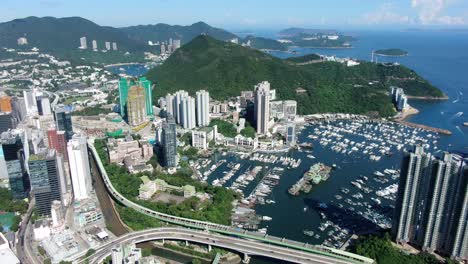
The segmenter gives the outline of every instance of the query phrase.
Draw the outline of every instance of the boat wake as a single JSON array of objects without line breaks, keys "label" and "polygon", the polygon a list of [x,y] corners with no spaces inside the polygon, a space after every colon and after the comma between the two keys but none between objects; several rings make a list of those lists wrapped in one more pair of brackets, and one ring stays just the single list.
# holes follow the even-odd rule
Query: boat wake
[{"label": "boat wake", "polygon": [[460,128],[457,124],[456,126],[455,126],[458,131],[462,134],[465,135],[465,134]]},{"label": "boat wake", "polygon": [[463,115],[463,112],[457,112],[457,113],[453,115],[451,119],[457,118]]}]

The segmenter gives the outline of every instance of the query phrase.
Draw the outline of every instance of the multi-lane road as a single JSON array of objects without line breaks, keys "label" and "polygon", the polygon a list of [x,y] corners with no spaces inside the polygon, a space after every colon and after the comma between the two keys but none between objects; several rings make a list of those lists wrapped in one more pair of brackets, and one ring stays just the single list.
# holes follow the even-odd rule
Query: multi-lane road
[{"label": "multi-lane road", "polygon": [[[192,230],[184,228],[156,228],[137,232],[133,232],[120,237],[116,238],[97,248],[95,253],[87,259],[92,264],[97,264],[110,255],[113,247],[127,243],[139,243],[149,241],[166,239],[171,240],[176,240],[187,241],[214,246],[231,250],[250,256],[263,256],[283,261],[298,263],[330,264],[333,263],[338,264],[353,263],[347,260],[341,260],[334,257],[319,255],[308,252],[303,252],[288,248],[262,243],[263,242],[249,240],[202,231]],[[85,259],[80,262],[84,263]]]}]

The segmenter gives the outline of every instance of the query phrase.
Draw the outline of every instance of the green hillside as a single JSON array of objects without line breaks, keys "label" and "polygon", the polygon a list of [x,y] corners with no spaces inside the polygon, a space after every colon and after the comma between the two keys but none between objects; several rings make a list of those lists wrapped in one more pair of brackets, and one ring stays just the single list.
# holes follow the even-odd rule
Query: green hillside
[{"label": "green hillside", "polygon": [[139,41],[147,42],[148,41],[168,41],[170,38],[175,39],[180,39],[182,44],[188,43],[194,38],[201,34],[205,34],[220,40],[227,40],[238,37],[237,36],[225,30],[213,27],[203,22],[198,22],[188,26],[170,25],[161,23],[153,25],[142,25],[119,28],[127,34],[129,38]]},{"label": "green hillside", "polygon": [[80,45],[79,38],[86,35],[88,42],[88,47],[91,47],[91,41],[96,39],[101,49],[104,48],[104,41],[117,42],[120,50],[136,51],[145,48],[145,44],[128,38],[125,33],[116,28],[100,26],[88,20],[78,17],[57,18],[51,17],[29,17],[22,19],[16,19],[8,22],[0,23],[0,46],[14,47],[17,46],[17,39],[24,36],[27,38],[30,46],[35,46],[43,50],[52,51],[71,49],[77,49]]},{"label": "green hillside", "polygon": [[[199,36],[192,41],[175,52],[164,64],[149,71],[146,76],[155,83],[154,97],[159,97],[171,92],[183,89],[193,94],[198,90],[203,89],[209,90],[211,96],[218,99],[238,96],[242,90],[252,90],[254,85],[264,80],[268,80],[281,99],[293,99],[298,101],[300,114],[308,114],[322,112],[344,112],[365,114],[375,110],[384,116],[393,114],[393,108],[387,94],[391,83],[402,85],[418,83],[413,89],[408,89],[407,94],[441,96],[442,92],[428,83],[413,71],[403,66],[392,66],[362,62],[359,66],[349,67],[339,63],[331,62],[317,63],[299,66],[271,56],[259,51],[230,43],[219,41],[207,36]],[[296,94],[297,87],[305,89],[306,93]]]}]

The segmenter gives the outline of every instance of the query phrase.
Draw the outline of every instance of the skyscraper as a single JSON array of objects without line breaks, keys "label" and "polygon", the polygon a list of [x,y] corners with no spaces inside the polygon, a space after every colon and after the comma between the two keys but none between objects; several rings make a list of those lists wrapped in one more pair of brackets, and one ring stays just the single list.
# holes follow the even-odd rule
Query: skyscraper
[{"label": "skyscraper", "polygon": [[50,101],[48,97],[42,96],[38,96],[40,97],[36,97],[37,106],[39,115],[44,115],[42,116],[50,115],[52,114],[51,110]]},{"label": "skyscraper", "polygon": [[144,88],[145,95],[144,93],[145,99],[145,103],[146,115],[151,116],[153,115],[153,106],[152,89],[152,85],[150,81],[145,78],[147,77],[141,77],[138,82],[140,83],[138,84]]},{"label": "skyscraper", "polygon": [[35,198],[36,202],[36,207],[40,215],[50,216],[51,212],[51,205],[54,200],[62,201],[59,178],[59,173],[56,158],[56,154],[55,150],[50,150],[35,155],[31,155],[28,162],[29,166],[31,187],[31,192]]},{"label": "skyscraper", "polygon": [[13,116],[11,112],[0,112],[0,133],[5,132],[11,129],[13,129],[17,127],[17,121]]},{"label": "skyscraper", "polygon": [[166,107],[166,111],[167,115],[175,116],[175,112],[174,103],[175,99],[174,95],[171,94],[167,94],[165,98]]},{"label": "skyscraper", "polygon": [[23,91],[23,96],[25,101],[26,109],[27,113],[30,114],[37,113],[37,108],[36,93],[35,89],[32,89],[32,91]]},{"label": "skyscraper", "polygon": [[136,85],[140,85],[144,90],[145,111],[147,116],[153,116],[152,88],[151,82],[144,77],[143,77],[138,80],[138,83],[132,80],[129,81],[125,78],[121,78],[119,82],[119,93],[120,107],[120,111],[122,118],[127,119],[127,106],[129,87]]},{"label": "skyscraper", "polygon": [[27,110],[24,98],[13,97],[12,100],[12,113],[13,117],[17,119],[19,121],[23,121],[27,114]]},{"label": "skyscraper", "polygon": [[194,128],[196,126],[195,111],[195,100],[193,97],[189,96],[181,97],[181,101],[179,106],[180,108],[179,114],[181,115],[181,119],[180,117],[181,122],[180,124],[183,128],[190,129]]},{"label": "skyscraper", "polygon": [[129,89],[127,101],[127,110],[128,124],[132,126],[137,126],[143,123],[146,119],[145,95],[144,87],[138,85],[134,85]]},{"label": "skyscraper", "polygon": [[116,51],[118,50],[117,45],[116,41],[115,43],[114,41],[112,44],[112,48],[115,52]]},{"label": "skyscraper", "polygon": [[255,86],[255,92],[254,113],[254,117],[256,125],[256,129],[258,134],[266,134],[269,128],[270,114],[270,82],[264,81]]},{"label": "skyscraper", "polygon": [[26,197],[29,189],[29,183],[24,164],[27,154],[24,150],[23,142],[26,142],[26,139],[21,137],[20,131],[9,131],[1,134],[0,139],[0,166],[2,170],[0,173],[0,183],[11,190],[13,197],[17,199],[22,199]]},{"label": "skyscraper", "polygon": [[63,159],[68,162],[67,143],[66,137],[64,131],[58,131],[54,128],[49,128],[47,131],[48,144],[48,148],[51,149],[55,149],[58,153],[62,154]]},{"label": "skyscraper", "polygon": [[110,50],[111,48],[111,43],[109,42],[105,42],[105,46],[106,50]]},{"label": "skyscraper", "polygon": [[83,49],[87,49],[87,38],[85,37],[81,37],[80,40],[80,48]]},{"label": "skyscraper", "polygon": [[60,108],[55,110],[55,118],[57,131],[63,131],[65,132],[65,136],[67,141],[71,139],[73,135],[73,131],[72,122],[71,112],[63,108]]},{"label": "skyscraper", "polygon": [[87,148],[87,144],[86,137],[81,135],[74,135],[72,139],[68,143],[68,153],[73,192],[75,200],[81,200],[85,199],[89,197],[89,193],[92,189],[91,180],[91,175],[88,156]]},{"label": "skyscraper", "polygon": [[427,195],[429,182],[432,169],[432,154],[424,152],[423,146],[416,146],[413,152],[405,153],[402,164],[400,177],[399,190],[396,203],[393,227],[394,236],[398,243],[407,243],[414,241],[422,242],[423,227],[421,223],[422,219],[418,217],[420,213],[424,211],[428,199]]},{"label": "skyscraper", "polygon": [[160,145],[162,157],[161,163],[166,167],[177,167],[177,141],[176,136],[177,134],[176,129],[176,125],[175,121],[173,117],[169,115],[163,125],[161,135],[161,140]]},{"label": "skyscraper", "polygon": [[92,41],[92,46],[93,50],[98,50],[98,48],[97,41],[95,40]]},{"label": "skyscraper", "polygon": [[128,95],[129,84],[126,78],[121,78],[119,82],[119,93],[120,109],[120,113],[123,119],[124,118],[126,117],[126,107]]},{"label": "skyscraper", "polygon": [[403,162],[401,171],[398,195],[396,203],[393,227],[393,234],[397,242],[402,244],[409,243],[420,247],[424,250],[430,252],[436,251],[445,254],[457,259],[468,259],[468,232],[467,228],[468,174],[463,159],[456,154],[444,153],[441,158],[436,158],[425,152],[421,146],[417,146],[413,152],[406,153]]},{"label": "skyscraper", "polygon": [[206,126],[208,126],[210,122],[209,112],[210,108],[209,103],[209,92],[205,91],[206,90],[201,90],[196,93],[196,108],[197,126],[201,127]]}]

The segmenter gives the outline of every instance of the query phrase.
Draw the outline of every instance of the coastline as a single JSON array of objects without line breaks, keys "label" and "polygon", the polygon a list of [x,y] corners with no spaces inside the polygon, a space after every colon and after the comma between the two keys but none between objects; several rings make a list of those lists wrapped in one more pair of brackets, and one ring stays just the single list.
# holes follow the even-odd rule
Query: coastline
[{"label": "coastline", "polygon": [[408,106],[410,107],[403,112],[402,113],[398,113],[393,119],[393,121],[409,127],[419,128],[445,135],[452,135],[452,132],[446,129],[443,129],[426,125],[415,123],[406,120],[410,117],[419,113],[419,110],[411,106]]},{"label": "coastline", "polygon": [[318,49],[348,49],[355,48],[352,46],[334,46],[330,47],[318,46],[289,46],[288,49],[293,48],[301,48]]},{"label": "coastline", "polygon": [[133,65],[144,64],[144,63],[135,62],[131,62],[129,63],[120,63],[112,64],[104,65],[104,68],[112,67],[121,66]]},{"label": "coastline", "polygon": [[409,106],[409,108],[404,111],[405,112],[399,113],[394,117],[394,121],[398,122],[401,121],[406,121],[410,117],[419,113],[420,111],[417,109],[411,106]]},{"label": "coastline", "polygon": [[373,53],[376,55],[384,57],[404,57],[409,55],[409,53],[408,53],[401,55],[392,55],[377,53]]},{"label": "coastline", "polygon": [[418,100],[447,100],[450,98],[446,95],[442,96],[443,97],[426,96],[415,96],[407,95],[405,96],[409,99]]}]

